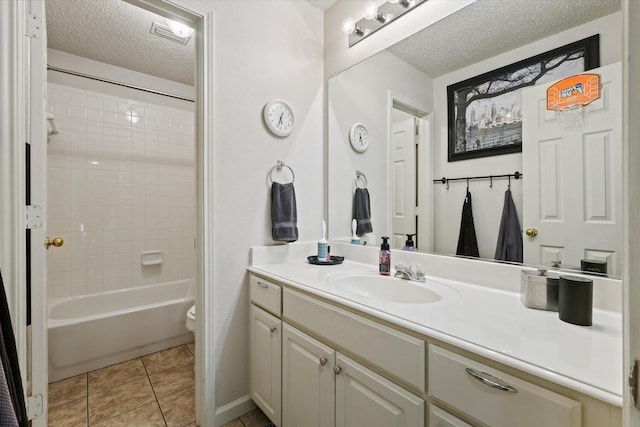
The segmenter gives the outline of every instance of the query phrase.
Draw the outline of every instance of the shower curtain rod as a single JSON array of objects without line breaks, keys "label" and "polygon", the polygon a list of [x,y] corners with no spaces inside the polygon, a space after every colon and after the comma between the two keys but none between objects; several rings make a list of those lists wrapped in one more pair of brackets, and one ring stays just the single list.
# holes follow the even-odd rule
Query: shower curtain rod
[{"label": "shower curtain rod", "polygon": [[58,72],[75,76],[89,79],[120,86],[132,89],[154,94],[168,97],[180,100],[191,102],[195,102],[195,100],[190,98],[183,97],[160,91],[153,90],[116,81],[108,79],[93,76],[86,74],[47,65],[47,71],[53,71]]}]

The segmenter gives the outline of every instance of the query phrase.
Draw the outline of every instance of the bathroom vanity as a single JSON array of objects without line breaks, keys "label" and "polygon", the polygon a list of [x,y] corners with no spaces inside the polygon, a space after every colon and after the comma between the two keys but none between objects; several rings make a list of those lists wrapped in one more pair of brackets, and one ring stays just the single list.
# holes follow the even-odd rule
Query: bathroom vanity
[{"label": "bathroom vanity", "polygon": [[[519,293],[498,287],[489,287],[430,275],[430,257],[424,254],[400,255],[410,262],[420,260],[427,268],[426,284],[377,275],[371,249],[331,243],[335,251],[350,252],[343,264],[336,266],[309,265],[305,258],[314,246],[304,244],[253,249],[250,276],[251,398],[277,426],[484,426],[611,427],[622,425],[622,323],[620,313],[595,308],[592,327],[582,327],[559,321],[557,313],[527,309],[520,302]],[[515,268],[511,266],[493,265],[488,268]],[[506,270],[505,277],[518,277]],[[484,273],[478,272],[480,283]]]}]

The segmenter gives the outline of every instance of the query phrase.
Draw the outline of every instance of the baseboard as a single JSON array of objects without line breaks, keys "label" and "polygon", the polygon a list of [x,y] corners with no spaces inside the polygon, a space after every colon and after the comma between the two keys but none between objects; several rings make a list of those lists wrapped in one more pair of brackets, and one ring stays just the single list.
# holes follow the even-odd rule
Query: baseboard
[{"label": "baseboard", "polygon": [[219,426],[223,425],[255,409],[257,407],[248,394],[227,404],[216,409],[216,425]]}]

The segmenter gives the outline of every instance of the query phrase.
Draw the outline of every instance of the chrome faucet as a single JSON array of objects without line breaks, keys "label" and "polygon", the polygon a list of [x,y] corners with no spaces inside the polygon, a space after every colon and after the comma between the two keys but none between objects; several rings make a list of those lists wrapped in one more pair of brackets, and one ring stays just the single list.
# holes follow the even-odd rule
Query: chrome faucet
[{"label": "chrome faucet", "polygon": [[395,265],[396,272],[394,276],[401,279],[422,282],[426,281],[426,277],[425,269],[422,265],[408,266],[403,263],[399,263]]}]

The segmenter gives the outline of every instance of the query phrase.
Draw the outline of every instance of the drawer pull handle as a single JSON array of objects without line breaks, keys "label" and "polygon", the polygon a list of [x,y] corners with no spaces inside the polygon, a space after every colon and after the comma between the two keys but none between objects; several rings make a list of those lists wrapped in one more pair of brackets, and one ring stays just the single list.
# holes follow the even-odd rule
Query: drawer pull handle
[{"label": "drawer pull handle", "polygon": [[275,332],[277,329],[278,328],[274,326],[270,326],[269,329],[271,333]]},{"label": "drawer pull handle", "polygon": [[334,372],[336,375],[340,375],[341,371],[342,373],[342,368],[336,365],[335,367],[334,365]]},{"label": "drawer pull handle", "polygon": [[263,288],[268,288],[268,285],[262,282],[258,281],[257,283],[258,285],[259,286]]},{"label": "drawer pull handle", "polygon": [[328,360],[326,357],[320,357],[319,360],[320,365],[323,366],[325,365]]},{"label": "drawer pull handle", "polygon": [[512,393],[517,393],[517,389],[507,384],[501,384],[498,379],[484,372],[480,372],[476,370],[470,368],[466,368],[466,372],[474,378],[484,384],[493,388],[504,391]]}]

